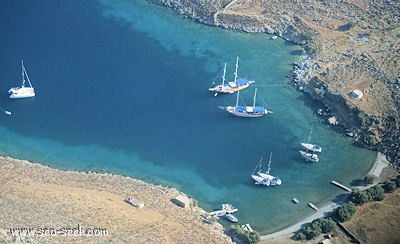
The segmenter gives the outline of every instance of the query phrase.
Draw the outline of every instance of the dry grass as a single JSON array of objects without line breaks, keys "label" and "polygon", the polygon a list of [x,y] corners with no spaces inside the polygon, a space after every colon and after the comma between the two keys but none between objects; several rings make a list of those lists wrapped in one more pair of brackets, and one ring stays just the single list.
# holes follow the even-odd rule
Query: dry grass
[{"label": "dry grass", "polygon": [[349,222],[345,222],[344,226],[350,230],[358,238],[364,243],[383,243],[387,244],[392,243],[400,243],[400,189],[397,189],[397,191],[387,195],[386,199],[380,202],[373,202],[362,205],[364,206],[357,207],[356,213]]},{"label": "dry grass", "polygon": [[[399,59],[398,50],[400,43],[398,36],[400,32],[396,11],[400,4],[396,1],[391,4],[379,1],[372,2],[364,0],[337,1],[301,0],[284,1],[274,0],[267,1],[259,0],[238,0],[227,9],[224,14],[250,17],[254,20],[253,25],[249,22],[245,22],[249,29],[263,28],[273,33],[276,29],[282,29],[291,24],[299,33],[309,30],[313,30],[318,34],[312,39],[317,45],[318,53],[314,60],[321,68],[310,73],[310,77],[317,76],[329,86],[330,91],[341,94],[350,102],[369,114],[383,117],[398,112],[394,103],[390,98],[393,91],[385,84],[386,80],[394,81],[399,75],[398,63]],[[360,101],[354,101],[345,95],[356,88],[364,91],[364,98]],[[345,31],[340,29],[350,22],[358,23],[352,28]]]},{"label": "dry grass", "polygon": [[[9,228],[52,228],[56,229],[67,228],[77,228],[79,224],[83,229],[90,228],[100,228],[108,230],[108,236],[96,237],[89,237],[85,236],[71,237],[67,236],[23,238],[21,242],[60,243],[85,243],[89,242],[104,243],[108,242],[123,243],[185,243],[189,242],[198,243],[229,243],[230,239],[222,233],[222,226],[218,224],[208,224],[199,208],[189,209],[184,209],[173,204],[170,200],[180,194],[176,189],[153,185],[137,180],[121,176],[106,174],[71,172],[60,171],[36,164],[0,157],[0,242],[20,240],[10,236]],[[125,202],[126,198],[132,196],[141,200],[146,204],[143,208],[136,208]]]}]

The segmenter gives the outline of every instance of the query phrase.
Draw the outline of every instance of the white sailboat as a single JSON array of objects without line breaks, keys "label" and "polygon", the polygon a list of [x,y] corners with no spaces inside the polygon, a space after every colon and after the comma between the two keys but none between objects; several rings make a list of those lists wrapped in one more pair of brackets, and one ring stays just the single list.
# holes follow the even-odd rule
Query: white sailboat
[{"label": "white sailboat", "polygon": [[218,95],[220,93],[233,93],[240,90],[247,88],[251,84],[255,82],[256,81],[251,81],[246,78],[241,78],[237,79],[238,69],[239,57],[237,57],[236,65],[236,69],[234,74],[235,76],[235,80],[227,83],[225,81],[226,68],[226,64],[225,62],[224,69],[224,70],[222,78],[222,83],[215,86],[209,88],[209,91],[215,92],[214,96]]},{"label": "white sailboat", "polygon": [[253,100],[253,105],[251,106],[240,106],[238,105],[240,92],[238,90],[237,94],[236,105],[234,106],[221,107],[221,108],[234,115],[241,117],[260,117],[266,115],[264,114],[272,113],[272,111],[268,111],[265,107],[256,105],[256,102],[257,88],[255,88],[255,92]]},{"label": "white sailboat", "polygon": [[319,159],[318,155],[312,152],[312,153],[305,151],[299,150],[300,154],[306,159],[306,161],[318,162],[319,160]]},{"label": "white sailboat", "polygon": [[270,169],[272,153],[271,152],[270,159],[268,166],[268,170],[266,172],[262,172],[261,170],[262,162],[262,157],[253,171],[251,175],[252,179],[255,180],[255,184],[259,185],[272,186],[277,185],[281,185],[282,181],[277,177],[270,175]]},{"label": "white sailboat", "polygon": [[[9,89],[8,93],[10,94],[9,98],[13,99],[22,98],[34,97],[35,95],[34,88],[33,88],[27,73],[23,63],[23,61],[21,61],[22,69],[22,86],[20,87],[13,87]],[[29,87],[25,87],[25,76],[28,81],[29,85]]]},{"label": "white sailboat", "polygon": [[274,186],[275,185],[281,185],[282,181],[277,177],[272,176],[269,172],[270,172],[271,168],[272,156],[272,151],[270,154],[270,159],[268,163],[268,168],[266,172],[259,172],[258,174],[265,179],[269,180],[270,181],[270,185]]},{"label": "white sailboat", "polygon": [[301,145],[302,146],[308,150],[312,151],[313,152],[322,152],[322,147],[319,145],[315,144],[311,144],[310,142],[311,140],[312,130],[310,130],[310,133],[308,138],[308,142],[306,143],[300,143]]},{"label": "white sailboat", "polygon": [[259,172],[261,172],[262,157],[259,162],[257,164],[251,175],[252,178],[255,182],[255,184],[260,185],[270,186],[270,181],[269,181],[265,179],[261,176],[260,177]]},{"label": "white sailboat", "polygon": [[[318,162],[319,160],[319,158],[316,152],[322,152],[322,147],[318,145],[314,144],[311,144],[310,142],[311,140],[312,130],[311,128],[307,143],[300,143],[305,149],[306,147],[306,151],[300,150],[299,151],[302,156],[302,157],[306,159],[306,161]],[[309,152],[310,151],[312,152]]]},{"label": "white sailboat", "polygon": [[320,152],[322,151],[322,147],[318,145],[309,143],[301,143],[302,146],[307,149],[314,152]]}]

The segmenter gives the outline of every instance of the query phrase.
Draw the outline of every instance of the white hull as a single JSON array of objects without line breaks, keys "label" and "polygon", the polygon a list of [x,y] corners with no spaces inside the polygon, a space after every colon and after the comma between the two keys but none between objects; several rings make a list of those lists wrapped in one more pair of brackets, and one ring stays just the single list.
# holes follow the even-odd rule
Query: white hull
[{"label": "white hull", "polygon": [[[271,167],[270,168],[271,162],[272,154],[271,152],[270,159],[268,165],[268,170],[264,172],[261,172],[262,158],[261,158],[256,167],[251,175],[251,177],[255,180],[255,184],[257,184],[269,186],[281,185],[282,183],[282,181],[280,179],[269,174]],[[256,171],[258,167],[258,171],[256,173]]]},{"label": "white hull", "polygon": [[34,88],[30,87],[13,87],[15,88],[10,88],[8,92],[10,94],[9,98],[14,99],[21,98],[25,98],[34,97],[35,95]]},{"label": "white hull", "polygon": [[235,106],[228,106],[223,108],[230,113],[236,116],[243,117],[261,117],[270,112],[265,109],[261,112],[251,112],[253,109],[253,107],[246,107],[245,111],[237,111],[237,107]]},{"label": "white hull", "polygon": [[307,143],[301,143],[301,147],[302,146],[307,149],[314,152],[322,152],[322,148],[318,145]]},{"label": "white hull", "polygon": [[226,64],[225,62],[223,77],[222,75],[222,82],[219,84],[211,88],[210,86],[209,91],[215,92],[215,96],[219,94],[217,93],[228,93],[233,94],[231,93],[237,92],[246,88],[251,84],[255,82],[256,81],[250,81],[246,78],[242,78],[238,79],[238,69],[239,57],[237,57],[236,64],[236,69],[234,75],[234,81],[233,81],[226,83],[225,84]]},{"label": "white hull", "polygon": [[266,180],[270,181],[270,185],[281,185],[282,181],[280,179],[266,173],[259,172],[258,174],[265,179],[268,179]]},{"label": "white hull", "polygon": [[269,180],[267,180],[262,177],[258,175],[253,175],[255,174],[251,175],[251,177],[255,180],[255,184],[260,185],[270,186],[270,184],[271,184]]},{"label": "white hull", "polygon": [[[13,87],[9,89],[8,93],[10,94],[9,98],[12,99],[25,98],[34,97],[35,95],[34,89],[32,86],[25,68],[24,69],[23,61],[21,61],[22,73],[22,83],[21,87]],[[26,78],[29,84],[29,87],[25,87],[25,78]]]},{"label": "white hull", "polygon": [[306,151],[299,150],[300,154],[308,161],[317,162],[319,161],[319,158],[317,154],[305,152]]},{"label": "white hull", "polygon": [[218,93],[222,93],[231,94],[249,87],[250,84],[254,83],[254,81],[250,81],[246,84],[238,86],[234,82],[230,82],[227,84],[220,84],[212,88],[209,88],[209,92],[210,91]]},{"label": "white hull", "polygon": [[238,222],[238,219],[234,216],[231,214],[226,214],[225,217],[232,222],[234,222],[234,223]]}]

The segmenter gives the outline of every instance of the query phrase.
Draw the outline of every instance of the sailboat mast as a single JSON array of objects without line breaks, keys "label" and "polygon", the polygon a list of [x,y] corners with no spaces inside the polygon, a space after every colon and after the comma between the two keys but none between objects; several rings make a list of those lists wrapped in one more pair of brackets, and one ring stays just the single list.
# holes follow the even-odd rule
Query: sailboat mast
[{"label": "sailboat mast", "polygon": [[23,63],[23,60],[21,60],[21,66],[22,70],[21,68],[22,72],[22,87],[24,87],[25,81],[25,76],[24,75],[25,71]]},{"label": "sailboat mast", "polygon": [[259,162],[258,162],[252,173],[252,175],[254,175],[257,169],[258,166],[258,172],[260,172],[261,168],[262,156]]},{"label": "sailboat mast", "polygon": [[239,94],[240,90],[238,90],[237,93],[236,104],[236,108],[238,106],[239,98]]},{"label": "sailboat mast", "polygon": [[222,79],[222,85],[224,85],[226,72],[226,64],[225,62],[224,67]]},{"label": "sailboat mast", "polygon": [[23,70],[22,72],[23,78],[23,88],[25,83],[24,75],[25,75],[28,81],[30,87],[32,87],[28,74],[26,71],[25,66],[24,68],[23,64],[22,62],[22,66]]},{"label": "sailboat mast", "polygon": [[234,75],[234,82],[236,83],[237,78],[238,76],[237,71],[238,73],[238,65],[239,57],[237,57],[236,66],[236,67]]},{"label": "sailboat mast", "polygon": [[270,154],[270,159],[269,160],[267,173],[268,175],[271,168],[270,166],[272,161],[272,151]]},{"label": "sailboat mast", "polygon": [[238,74],[237,76],[238,69],[238,65],[239,57],[238,58],[237,56],[236,67],[234,75],[234,81],[237,86],[237,90],[238,88],[237,92],[236,107],[238,106],[239,98],[239,92],[240,90],[236,82],[237,80]]},{"label": "sailboat mast", "polygon": [[255,92],[253,102],[253,107],[255,107],[256,100],[257,88],[255,88]]},{"label": "sailboat mast", "polygon": [[311,128],[308,139],[308,143],[310,143],[312,134],[312,126]]}]

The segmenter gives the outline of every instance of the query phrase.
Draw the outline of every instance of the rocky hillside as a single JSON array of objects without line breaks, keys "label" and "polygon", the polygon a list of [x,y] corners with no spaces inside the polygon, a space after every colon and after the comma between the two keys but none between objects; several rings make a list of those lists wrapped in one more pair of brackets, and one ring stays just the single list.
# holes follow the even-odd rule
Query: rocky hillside
[{"label": "rocky hillside", "polygon": [[[386,153],[390,161],[400,167],[400,71],[399,66],[400,48],[400,2],[387,0],[284,0],[172,0],[151,0],[157,3],[167,6],[179,13],[205,24],[249,32],[264,32],[276,35],[301,45],[309,52],[310,58],[294,67],[294,81],[304,91],[324,103],[330,115],[334,115],[339,123],[356,139],[369,147]],[[363,91],[363,97],[357,101],[348,95],[355,89]]]}]

